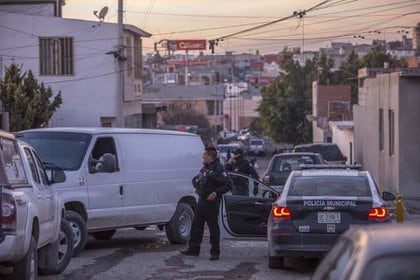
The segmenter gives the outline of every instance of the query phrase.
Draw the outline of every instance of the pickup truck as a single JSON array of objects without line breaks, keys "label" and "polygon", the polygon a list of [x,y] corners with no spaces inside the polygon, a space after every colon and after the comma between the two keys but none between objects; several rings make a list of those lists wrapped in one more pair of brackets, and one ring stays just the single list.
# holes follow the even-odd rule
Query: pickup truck
[{"label": "pickup truck", "polygon": [[37,274],[59,274],[65,269],[71,260],[73,251],[73,232],[71,226],[65,219],[65,210],[64,205],[52,185],[54,183],[65,182],[64,172],[60,170],[51,171],[50,180],[38,156],[31,146],[23,142],[16,140],[13,134],[0,130],[0,204],[1,208],[0,217],[0,278],[3,279],[2,273],[9,267],[13,267],[12,279],[37,279]]}]

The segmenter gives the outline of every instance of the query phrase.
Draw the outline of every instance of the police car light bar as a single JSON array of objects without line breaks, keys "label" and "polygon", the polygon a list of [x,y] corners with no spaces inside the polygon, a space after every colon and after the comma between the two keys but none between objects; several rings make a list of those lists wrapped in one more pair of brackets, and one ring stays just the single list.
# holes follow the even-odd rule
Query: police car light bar
[{"label": "police car light bar", "polygon": [[362,165],[360,164],[300,164],[298,169],[300,170],[309,169],[353,169],[360,170],[362,169]]}]

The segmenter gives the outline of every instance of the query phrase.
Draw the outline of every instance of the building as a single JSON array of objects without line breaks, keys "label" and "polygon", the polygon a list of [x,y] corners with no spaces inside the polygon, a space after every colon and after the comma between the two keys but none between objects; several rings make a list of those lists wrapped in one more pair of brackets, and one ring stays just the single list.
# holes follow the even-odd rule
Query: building
[{"label": "building", "polygon": [[[39,82],[52,89],[53,93],[57,94],[61,92],[63,102],[50,121],[50,126],[111,126],[142,127],[142,38],[150,37],[150,34],[132,25],[122,25],[123,36],[121,45],[119,41],[120,30],[118,24],[103,22],[103,18],[96,21],[65,19],[61,17],[61,6],[65,1],[17,1],[13,4],[9,1],[0,1],[0,58],[1,68],[14,63],[22,67],[23,72],[30,69]],[[41,15],[35,11],[42,11]],[[33,11],[32,15],[27,11]]]},{"label": "building", "polygon": [[312,121],[313,135],[313,142],[332,142],[332,131],[329,125],[329,122],[334,121],[352,121],[351,100],[351,91],[350,86],[344,85],[319,85],[318,82],[313,82],[312,91],[312,115],[309,119]]},{"label": "building", "polygon": [[408,196],[420,197],[420,131],[418,123],[420,119],[420,70],[370,69],[365,68],[359,70],[359,91],[358,104],[353,106],[354,122],[355,161],[362,164],[363,168],[370,171],[381,189],[395,192]]}]

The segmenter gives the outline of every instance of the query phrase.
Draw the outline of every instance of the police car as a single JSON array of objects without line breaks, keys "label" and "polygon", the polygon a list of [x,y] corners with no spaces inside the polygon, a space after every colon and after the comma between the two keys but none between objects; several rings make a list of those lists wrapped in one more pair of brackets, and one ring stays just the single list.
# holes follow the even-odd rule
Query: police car
[{"label": "police car", "polygon": [[[258,192],[251,192],[246,196],[233,195],[229,193],[225,194],[222,200],[220,220],[222,237],[231,239],[252,240],[268,240],[268,264],[270,268],[284,268],[284,257],[321,257],[327,253],[340,235],[350,228],[366,224],[386,223],[390,222],[389,212],[385,204],[385,200],[394,200],[395,196],[389,192],[380,193],[372,177],[368,171],[361,170],[360,166],[338,165],[301,165],[301,169],[292,171],[280,195],[270,187],[252,178],[248,178],[250,191],[252,186],[258,185]],[[243,176],[243,175],[231,173],[231,176]]]}]

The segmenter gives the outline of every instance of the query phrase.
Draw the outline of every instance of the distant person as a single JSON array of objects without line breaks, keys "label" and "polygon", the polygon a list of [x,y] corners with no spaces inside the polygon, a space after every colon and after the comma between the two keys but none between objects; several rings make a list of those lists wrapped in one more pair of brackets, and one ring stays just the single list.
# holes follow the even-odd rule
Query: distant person
[{"label": "distant person", "polygon": [[225,171],[225,169],[217,157],[217,150],[213,147],[206,147],[203,153],[203,166],[198,173],[192,180],[193,185],[199,197],[197,207],[192,224],[191,232],[191,236],[186,250],[181,251],[182,254],[190,256],[199,256],[201,243],[203,238],[205,222],[207,224],[210,235],[210,243],[211,247],[210,252],[210,259],[211,261],[219,259],[220,251],[220,230],[218,220],[220,201],[221,196],[232,189],[232,181]]},{"label": "distant person", "polygon": [[274,148],[273,153],[272,151],[272,156],[273,156],[279,153],[279,152],[277,148]]},{"label": "distant person", "polygon": [[[225,166],[227,171],[233,171],[247,175],[259,180],[259,176],[252,164],[245,159],[243,150],[238,147],[233,154],[233,155]],[[248,196],[249,194],[248,181],[244,178],[237,176],[235,176],[233,180],[234,185],[232,190],[232,194],[237,195],[243,195]],[[255,190],[254,188],[254,194],[259,189]]]}]

